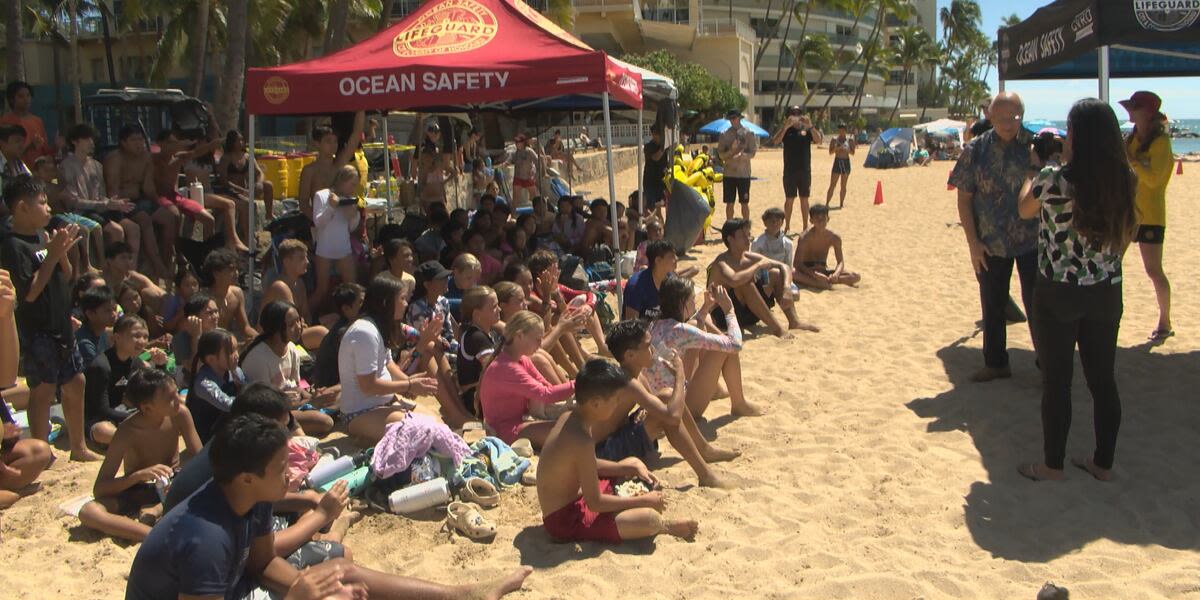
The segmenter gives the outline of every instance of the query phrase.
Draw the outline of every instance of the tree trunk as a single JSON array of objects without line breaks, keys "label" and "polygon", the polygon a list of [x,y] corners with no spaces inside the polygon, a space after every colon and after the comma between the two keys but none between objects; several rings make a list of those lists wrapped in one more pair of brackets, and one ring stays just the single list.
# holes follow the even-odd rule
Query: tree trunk
[{"label": "tree trunk", "polygon": [[868,51],[865,57],[864,70],[855,98],[852,104],[855,111],[855,121],[861,114],[861,102],[864,96],[865,90],[865,86],[869,78],[871,68],[876,56],[882,49],[879,45],[879,39],[885,14],[884,6],[881,1],[877,16],[876,22],[868,41]]},{"label": "tree trunk", "polygon": [[[782,38],[780,38],[780,51],[777,62],[776,80],[778,85],[779,77],[781,74],[782,64],[784,52],[788,51],[787,44],[790,28],[794,19],[795,0],[791,0],[788,4],[786,9],[788,13],[787,20]],[[777,107],[775,112],[778,113],[778,106],[784,92],[777,87],[776,89],[775,106]],[[789,78],[787,87],[790,89],[794,82]],[[801,43],[803,43],[803,33],[801,36]],[[793,65],[796,62],[793,56]]]},{"label": "tree trunk", "polygon": [[[929,98],[927,96],[927,102],[923,103],[922,110],[919,122],[925,122],[926,112],[929,102],[928,103]],[[936,90],[939,89],[934,86],[935,71],[938,69],[934,65],[930,73],[930,83],[931,89]],[[937,95],[935,90],[935,98]],[[918,96],[919,98],[919,91]]]},{"label": "tree trunk", "polygon": [[197,0],[195,6],[196,12],[194,26],[190,30],[189,38],[191,43],[190,52],[191,69],[188,88],[190,94],[195,97],[200,97],[204,80],[206,56],[209,34],[209,23],[211,11],[211,0]]},{"label": "tree trunk", "polygon": [[71,83],[73,108],[73,124],[82,123],[81,69],[79,46],[78,0],[69,0],[67,5],[70,30],[70,45],[68,67],[68,77]]},{"label": "tree trunk", "polygon": [[108,16],[108,8],[102,5],[99,10],[101,19],[103,40],[106,57],[106,62],[110,86],[115,89],[118,87],[112,50],[112,41]]},{"label": "tree trunk", "polygon": [[381,31],[389,27],[394,7],[394,0],[383,0],[379,30]]},{"label": "tree trunk", "polygon": [[55,119],[60,123],[65,119],[65,111],[63,105],[61,92],[62,82],[61,55],[60,45],[57,40],[52,40],[51,46],[52,50],[54,92]]},{"label": "tree trunk", "polygon": [[[827,111],[837,88],[840,88],[848,76],[850,71],[844,67],[843,75],[828,96],[822,108],[822,111]],[[851,34],[856,35],[858,25],[861,18],[861,13],[856,13],[854,22],[851,28]],[[846,44],[845,41],[839,50],[839,54],[844,51]],[[851,64],[852,65],[858,63],[858,56]],[[809,99],[806,98],[805,105]],[[837,58],[835,54],[835,63]]]},{"label": "tree trunk", "polygon": [[242,100],[246,63],[247,17],[247,0],[229,0],[227,11],[227,39],[223,86],[218,94],[218,101],[215,115],[218,126],[227,130],[239,128],[240,105]]},{"label": "tree trunk", "polygon": [[906,95],[907,87],[908,87],[907,80],[911,67],[911,64],[905,64],[903,72],[901,88],[901,93],[899,94],[891,115],[889,118],[889,123],[894,122],[896,114],[901,103],[901,99]]},{"label": "tree trunk", "polygon": [[[768,0],[766,11],[764,17],[764,22],[770,29],[771,35],[764,40],[760,40],[760,45],[756,53],[753,65],[753,69],[756,71],[771,42],[777,37],[778,27],[771,27],[769,22],[774,0]],[[732,10],[730,19],[732,23]],[[732,0],[729,1],[732,8]]]},{"label": "tree trunk", "polygon": [[346,41],[348,16],[349,10],[349,0],[336,0],[330,9],[330,19],[323,54],[327,55],[342,48]]},{"label": "tree trunk", "polygon": [[[804,43],[807,32],[808,22],[810,16],[812,5],[816,0],[806,0],[806,8],[800,35],[800,43]],[[788,76],[788,82],[794,82],[796,70],[799,69],[802,77],[806,77],[806,69],[802,59],[794,62]],[[789,85],[787,93],[782,102],[778,102],[779,98],[777,98],[777,106],[776,113],[778,114],[781,109],[789,103],[793,94],[793,86]],[[792,12],[794,12],[795,3],[793,0],[792,5]]]},{"label": "tree trunk", "polygon": [[9,0],[6,5],[6,78],[9,82],[21,80],[25,80],[24,55],[23,56],[21,17],[23,10],[23,0]]}]

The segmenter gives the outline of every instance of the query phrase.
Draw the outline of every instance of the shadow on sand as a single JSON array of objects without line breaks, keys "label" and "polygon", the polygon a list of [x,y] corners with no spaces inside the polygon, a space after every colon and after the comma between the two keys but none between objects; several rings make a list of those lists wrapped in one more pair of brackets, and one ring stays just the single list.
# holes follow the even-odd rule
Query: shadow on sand
[{"label": "shadow on sand", "polygon": [[[1155,544],[1174,549],[1200,549],[1200,472],[1194,456],[1200,441],[1200,352],[1153,354],[1147,345],[1117,349],[1117,379],[1123,405],[1123,421],[1118,444],[1114,482],[1101,483],[1068,465],[1067,483],[1035,483],[1022,478],[1015,469],[1023,462],[1041,459],[1040,381],[1031,351],[1009,350],[1015,377],[984,384],[970,383],[969,376],[981,363],[980,350],[963,346],[964,338],[937,351],[953,388],[935,397],[915,399],[906,405],[920,417],[930,419],[927,432],[964,431],[971,436],[988,474],[987,480],[973,483],[964,503],[965,521],[976,544],[1000,558],[1037,562],[1049,561],[1102,538],[1125,544]],[[1091,398],[1076,360],[1073,390],[1074,419],[1067,456],[1090,456],[1094,445]]]},{"label": "shadow on sand", "polygon": [[567,562],[597,557],[606,552],[630,555],[648,555],[653,553],[656,546],[653,538],[623,542],[619,545],[606,544],[598,542],[583,542],[557,543],[550,538],[541,524],[525,528],[514,537],[514,545],[520,553],[520,563],[538,569],[555,567]]}]

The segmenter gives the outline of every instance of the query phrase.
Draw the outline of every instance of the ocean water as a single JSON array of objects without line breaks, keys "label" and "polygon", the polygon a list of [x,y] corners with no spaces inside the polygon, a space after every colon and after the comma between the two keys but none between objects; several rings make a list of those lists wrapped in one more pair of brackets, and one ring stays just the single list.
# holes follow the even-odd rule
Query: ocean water
[{"label": "ocean water", "polygon": [[[1188,138],[1176,137],[1171,140],[1173,152],[1178,155],[1187,154],[1193,152],[1200,153],[1200,138]],[[1200,119],[1181,119],[1173,123],[1173,126],[1183,130],[1191,131],[1200,134]],[[1058,127],[1062,128],[1066,128],[1066,121],[1050,121]]]}]

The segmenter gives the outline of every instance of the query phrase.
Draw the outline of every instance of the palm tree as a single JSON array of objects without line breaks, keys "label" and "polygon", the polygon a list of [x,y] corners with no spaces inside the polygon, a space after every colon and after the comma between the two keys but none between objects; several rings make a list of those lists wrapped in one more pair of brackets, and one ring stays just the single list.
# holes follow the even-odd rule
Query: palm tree
[{"label": "palm tree", "polygon": [[[850,12],[855,16],[851,28],[851,32],[857,32],[857,27],[863,16],[873,7],[876,0],[841,0],[836,6]],[[822,112],[826,112],[837,90],[841,88],[851,71],[849,67],[855,65],[866,57],[866,44],[856,44],[854,57],[850,65],[843,64],[839,65],[843,72],[841,77],[828,96],[822,108]],[[843,42],[838,54],[842,54],[848,42]]]},{"label": "palm tree", "polygon": [[[868,39],[868,49],[873,50],[866,53],[865,66],[853,104],[857,115],[861,113],[861,103],[864,97],[866,83],[873,71],[872,65],[876,63],[882,64],[890,62],[894,54],[891,48],[882,42],[881,37],[885,20],[888,14],[893,14],[901,20],[907,20],[911,14],[912,6],[909,0],[878,0],[877,4],[876,19],[872,33]],[[885,72],[885,81],[887,76]]]},{"label": "palm tree", "polygon": [[548,18],[562,29],[569,32],[573,32],[576,14],[575,9],[571,0],[549,0],[547,7]]},{"label": "palm tree", "polygon": [[949,6],[941,9],[939,15],[947,45],[953,50],[960,48],[970,39],[970,33],[973,29],[977,29],[977,24],[982,21],[980,5],[974,0],[952,0]]},{"label": "palm tree", "polygon": [[[834,53],[826,35],[806,35],[801,41],[796,43],[791,49],[794,59],[792,70],[794,74],[789,75],[789,79],[794,78],[800,91],[806,94],[806,99],[811,93],[807,81],[806,72],[808,68],[819,69],[825,74],[834,62]],[[776,114],[790,104],[793,92],[791,87],[776,105]]]},{"label": "palm tree", "polygon": [[24,60],[22,42],[22,28],[23,0],[9,0],[6,5],[6,77],[7,81],[25,80]]},{"label": "palm tree", "polygon": [[343,47],[345,43],[350,0],[331,0],[331,5],[329,13],[329,25],[324,46],[324,54],[329,54]]},{"label": "palm tree", "polygon": [[247,29],[248,25],[248,0],[228,0],[226,14],[227,40],[222,85],[217,98],[215,115],[218,126],[229,130],[238,127],[246,64]]},{"label": "palm tree", "polygon": [[897,61],[902,67],[901,92],[897,95],[897,99],[890,117],[889,122],[894,120],[902,99],[907,96],[908,85],[908,79],[915,65],[923,62],[930,53],[930,49],[933,45],[933,41],[922,28],[908,26],[900,29],[896,50]]},{"label": "palm tree", "polygon": [[[937,89],[935,86],[935,80],[937,71],[945,61],[947,56],[945,45],[941,42],[930,43],[927,54],[921,59],[920,64],[929,70],[929,80],[928,85],[930,89]],[[922,109],[921,115],[919,121],[924,123],[928,102],[921,102],[918,96],[918,102],[921,103]],[[918,95],[921,93],[918,88]]]},{"label": "palm tree", "polygon": [[194,13],[195,19],[192,23],[191,31],[198,35],[189,35],[191,69],[188,90],[192,96],[199,97],[201,93],[205,70],[205,63],[208,47],[210,14],[212,6],[210,0],[196,0]]}]

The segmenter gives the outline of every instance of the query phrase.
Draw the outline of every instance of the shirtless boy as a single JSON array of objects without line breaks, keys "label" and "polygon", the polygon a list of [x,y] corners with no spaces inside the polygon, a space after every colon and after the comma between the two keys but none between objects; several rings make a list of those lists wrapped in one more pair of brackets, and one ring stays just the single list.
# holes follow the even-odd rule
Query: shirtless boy
[{"label": "shirtless boy", "polygon": [[581,256],[586,256],[594,245],[604,243],[611,244],[612,236],[612,231],[609,219],[609,206],[607,201],[598,197],[589,204],[590,214],[584,225],[584,232],[576,251]]},{"label": "shirtless boy", "polygon": [[320,347],[322,340],[328,332],[327,328],[321,325],[308,325],[309,314],[308,292],[303,278],[309,267],[308,249],[304,242],[294,239],[287,239],[279,244],[278,254],[281,267],[279,276],[264,292],[259,307],[263,307],[272,302],[278,300],[294,305],[301,317],[302,325],[301,343],[307,349],[313,351]]},{"label": "shirtless boy", "polygon": [[614,479],[639,479],[650,487],[657,482],[641,461],[631,457],[618,463],[596,458],[593,432],[599,424],[611,418],[618,407],[620,393],[629,384],[629,378],[619,366],[605,359],[587,361],[576,380],[576,408],[560,417],[548,436],[539,462],[537,490],[545,528],[550,537],[558,542],[591,541],[619,543],[625,540],[653,537],[664,533],[686,539],[693,539],[699,528],[696,520],[666,520],[661,514],[665,509],[665,497],[661,491],[652,491],[638,496],[624,498],[613,495]]},{"label": "shirtless boy", "polygon": [[[736,218],[725,222],[721,229],[721,236],[727,250],[716,257],[709,267],[709,283],[727,287],[730,291],[738,321],[744,328],[763,321],[773,335],[782,336],[786,333],[783,325],[770,309],[777,300],[787,319],[787,329],[819,331],[815,326],[800,321],[797,316],[790,288],[791,266],[750,251],[750,221]],[[765,281],[758,276],[759,269],[767,269],[768,275]],[[718,316],[717,327],[724,328],[723,314]]]},{"label": "shirtless boy", "polygon": [[515,149],[510,160],[514,168],[512,187],[514,207],[523,207],[529,205],[532,197],[538,195],[538,154],[527,145],[527,137],[523,134],[518,134],[514,139]]},{"label": "shirtless boy", "polygon": [[[592,428],[593,438],[597,440],[596,453],[598,458],[619,461],[631,456],[644,460],[657,451],[657,438],[664,435],[688,463],[699,478],[699,485],[706,487],[726,487],[724,482],[707,463],[727,461],[739,456],[740,452],[716,449],[702,436],[686,403],[686,385],[677,385],[672,389],[650,390],[640,374],[656,360],[668,360],[665,356],[654,356],[649,328],[646,321],[636,319],[618,322],[609,333],[606,343],[631,381],[618,395],[616,407],[609,417],[598,422]],[[677,383],[686,381],[687,375],[681,355],[670,356]]]},{"label": "shirtless boy", "polygon": [[365,112],[359,111],[355,116],[353,128],[345,145],[339,151],[338,146],[338,137],[330,126],[324,125],[315,127],[313,131],[313,140],[319,149],[315,161],[303,167],[300,179],[298,197],[301,211],[311,220],[313,216],[313,197],[316,192],[330,187],[338,170],[350,162],[360,144],[365,120]]},{"label": "shirtless boy", "polygon": [[[861,275],[845,270],[841,237],[828,229],[829,211],[827,206],[817,204],[810,208],[809,213],[813,226],[802,234],[798,240],[793,267],[794,282],[798,285],[827,290],[838,284],[854,286],[861,280]],[[832,270],[828,268],[827,261],[830,248],[834,251],[836,265]]]},{"label": "shirtless boy", "polygon": [[[154,175],[153,163],[142,130],[137,125],[125,125],[118,133],[119,147],[105,157],[103,168],[107,197],[128,199],[134,207],[130,215],[139,228],[141,244],[153,275],[169,279],[174,273],[162,259],[162,247],[159,243],[154,226],[159,224],[168,236],[179,230],[180,219],[179,210],[172,207],[158,207],[154,200],[157,196]],[[134,267],[138,266],[139,248],[134,248],[133,263]]]},{"label": "shirtless boy", "polygon": [[[156,487],[156,480],[170,480],[179,465],[179,437],[183,437],[186,448],[193,455],[202,449],[198,434],[189,420],[183,420],[178,427],[172,417],[180,412],[180,400],[173,378],[165,372],[154,369],[141,369],[130,375],[124,398],[139,411],[120,424],[108,448],[93,489],[95,499],[82,507],[79,517],[83,525],[118,538],[140,542],[149,534],[152,522],[161,514],[161,496]],[[125,475],[118,477],[117,473],[123,463]]]},{"label": "shirtless boy", "polygon": [[231,332],[241,340],[250,340],[256,336],[257,332],[249,323],[246,311],[246,302],[243,290],[236,285],[239,273],[238,257],[231,249],[219,249],[210,253],[203,263],[202,270],[209,284],[208,289],[220,312],[218,326]]}]

